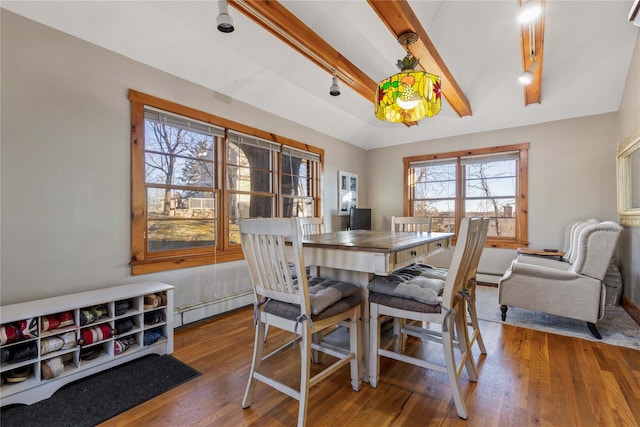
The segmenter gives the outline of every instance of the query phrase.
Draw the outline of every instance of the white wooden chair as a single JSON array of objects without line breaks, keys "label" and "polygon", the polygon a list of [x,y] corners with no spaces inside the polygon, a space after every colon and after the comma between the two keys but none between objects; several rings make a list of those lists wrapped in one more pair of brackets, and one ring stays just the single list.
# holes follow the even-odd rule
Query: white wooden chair
[{"label": "white wooden chair", "polygon": [[[447,373],[458,415],[465,420],[468,416],[466,406],[462,397],[459,381],[464,367],[473,383],[478,380],[470,351],[465,309],[466,299],[463,293],[477,242],[481,237],[481,218],[463,218],[461,224],[451,264],[448,273],[441,299],[437,299],[428,303],[416,299],[412,291],[405,295],[397,288],[388,293],[373,289],[370,283],[369,290],[370,316],[370,358],[369,362],[370,386],[377,387],[380,373],[379,357],[383,356],[414,365]],[[415,322],[405,322],[401,333],[441,343],[444,351],[444,365],[381,347],[379,316],[389,316]],[[442,325],[442,332],[434,336],[433,331],[419,326],[417,322],[437,323]],[[455,347],[459,349],[459,356],[456,360]]]},{"label": "white wooden chair", "polygon": [[[480,228],[480,233],[475,245],[474,252],[468,270],[467,278],[463,292],[467,300],[468,318],[467,322],[472,331],[470,337],[470,348],[475,344],[477,344],[482,354],[488,354],[481,333],[477,315],[476,302],[476,288],[477,284],[476,277],[480,258],[486,242],[490,220],[490,218],[482,218]],[[425,277],[446,280],[448,273],[448,268],[439,268],[426,264],[419,264],[400,271],[407,272]],[[401,336],[400,345],[404,348],[403,336]]]},{"label": "white wooden chair", "polygon": [[432,217],[423,217],[417,216],[409,217],[391,216],[391,231],[410,232],[431,232],[432,224]]},{"label": "white wooden chair", "polygon": [[301,227],[301,231],[303,236],[325,233],[325,226],[323,217],[301,217],[300,220]]},{"label": "white wooden chair", "polygon": [[[300,217],[301,234],[304,236],[325,233],[325,228],[324,219],[321,217]],[[315,276],[319,275],[319,271],[316,265],[315,267],[309,266],[305,266],[305,274],[307,273],[311,274],[312,270]],[[269,330],[269,325],[267,325],[265,332],[265,342],[266,342]],[[314,362],[318,362],[315,359]],[[290,262],[290,267],[292,264]]]},{"label": "white wooden chair", "polygon": [[[257,380],[264,383],[299,401],[298,426],[305,426],[309,390],[312,386],[346,364],[350,364],[352,390],[358,391],[361,383],[359,362],[361,341],[360,316],[361,303],[360,290],[357,286],[341,282],[312,279],[315,293],[310,293],[310,285],[305,274],[299,274],[296,281],[292,276],[289,262],[294,262],[298,271],[304,271],[304,262],[301,238],[301,218],[282,219],[270,218],[266,219],[240,219],[241,244],[248,264],[256,300],[254,304],[254,319],[256,323],[256,331],[253,356],[248,384],[242,403],[243,408],[250,407]],[[300,389],[295,390],[278,379],[276,373],[267,372],[262,365],[264,361],[279,354],[283,350],[289,347],[289,342],[267,355],[263,355],[266,324],[294,333],[293,343],[299,342],[301,362]],[[312,334],[341,323],[349,329],[350,350],[345,350],[322,343],[312,343]],[[311,349],[329,354],[338,360],[311,378],[310,372]],[[285,248],[289,241],[292,248]],[[286,253],[293,253],[288,258]]]}]

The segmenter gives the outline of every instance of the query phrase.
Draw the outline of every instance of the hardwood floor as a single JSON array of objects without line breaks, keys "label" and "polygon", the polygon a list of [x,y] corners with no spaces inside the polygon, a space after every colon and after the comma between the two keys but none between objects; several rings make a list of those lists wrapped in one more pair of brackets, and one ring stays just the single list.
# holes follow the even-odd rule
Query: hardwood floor
[{"label": "hardwood floor", "polygon": [[[470,415],[467,421],[458,418],[445,374],[382,358],[380,384],[374,389],[364,382],[359,392],[353,392],[350,387],[348,366],[312,388],[309,400],[308,426],[481,426],[640,426],[640,351],[490,322],[481,321],[481,329],[489,354],[482,357],[476,349],[474,353],[479,367],[479,381],[471,384],[464,373],[462,381],[463,393]],[[174,356],[202,372],[201,376],[105,422],[100,426],[296,426],[297,401],[258,382],[251,408],[242,410],[241,403],[246,384],[253,345],[252,309],[246,308],[202,323],[176,330]],[[282,361],[268,365],[296,385],[298,364],[297,347],[288,351]],[[292,337],[274,328],[270,328],[268,346],[274,348]],[[410,339],[407,352],[428,352],[432,344]]]}]

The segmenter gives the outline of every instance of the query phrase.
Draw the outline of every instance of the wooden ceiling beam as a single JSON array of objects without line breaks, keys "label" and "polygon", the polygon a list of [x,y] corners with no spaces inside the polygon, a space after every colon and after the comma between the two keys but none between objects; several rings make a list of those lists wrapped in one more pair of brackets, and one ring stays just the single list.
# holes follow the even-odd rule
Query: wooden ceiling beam
[{"label": "wooden ceiling beam", "polygon": [[331,74],[336,73],[338,78],[370,102],[374,101],[377,83],[347,59],[316,33],[276,0],[267,1],[229,0],[228,3],[298,52]]},{"label": "wooden ceiling beam", "polygon": [[[541,14],[536,20],[528,24],[522,24],[520,37],[522,56],[522,72],[527,71],[533,62],[537,62],[539,64],[533,72],[533,79],[531,83],[524,88],[524,106],[535,103],[541,103],[542,71],[543,67],[544,33],[546,0],[538,0],[541,4],[542,9]],[[518,0],[521,7],[527,0]]]},{"label": "wooden ceiling beam", "polygon": [[368,0],[369,4],[392,33],[396,39],[402,34],[411,31],[417,34],[420,39],[409,47],[411,54],[420,60],[420,67],[426,71],[440,76],[442,83],[441,87],[442,93],[452,107],[460,117],[473,115],[468,100],[428,36],[424,28],[406,0]]}]

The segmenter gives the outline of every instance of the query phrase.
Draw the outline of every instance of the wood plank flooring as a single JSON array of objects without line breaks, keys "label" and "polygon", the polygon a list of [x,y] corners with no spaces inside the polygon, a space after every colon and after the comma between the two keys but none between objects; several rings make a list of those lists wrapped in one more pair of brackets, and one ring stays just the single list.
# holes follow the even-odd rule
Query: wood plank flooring
[{"label": "wood plank flooring", "polygon": [[[471,384],[463,374],[462,387],[470,416],[466,421],[457,417],[446,375],[382,358],[380,384],[374,389],[364,382],[359,392],[351,391],[348,366],[311,389],[307,426],[365,426],[369,427],[408,426],[640,426],[640,351],[577,339],[481,320],[481,328],[489,354],[483,357],[475,348],[474,354],[479,367],[479,381]],[[176,330],[174,356],[202,372],[201,376],[105,422],[100,426],[295,426],[298,406],[296,401],[258,382],[252,406],[243,410],[241,404],[246,384],[253,345],[252,308],[246,308],[201,323]],[[269,367],[297,386],[298,350],[288,350],[280,362]],[[410,339],[407,352],[441,353],[437,345]],[[271,327],[268,345],[271,349],[290,339],[290,335]]]}]

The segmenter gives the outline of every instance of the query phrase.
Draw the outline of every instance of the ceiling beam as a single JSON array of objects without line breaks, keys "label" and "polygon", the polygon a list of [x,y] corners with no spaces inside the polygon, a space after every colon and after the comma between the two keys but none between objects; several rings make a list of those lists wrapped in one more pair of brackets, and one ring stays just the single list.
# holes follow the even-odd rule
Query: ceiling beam
[{"label": "ceiling beam", "polygon": [[299,19],[277,1],[261,1],[229,0],[228,3],[298,52],[325,70],[331,75],[335,72],[338,78],[369,101],[374,102],[377,83],[347,59]]},{"label": "ceiling beam", "polygon": [[422,25],[406,0],[368,0],[369,4],[392,33],[396,39],[402,34],[411,31],[417,34],[419,38],[417,42],[409,46],[409,50],[413,56],[420,60],[420,66],[423,70],[440,76],[442,83],[441,87],[442,93],[452,107],[460,117],[472,115],[471,108],[468,100],[431,41]]},{"label": "ceiling beam", "polygon": [[[522,56],[522,71],[527,71],[534,61],[538,63],[537,67],[533,72],[533,79],[531,83],[524,88],[524,106],[535,103],[541,103],[541,94],[544,44],[544,33],[546,0],[539,0],[542,8],[541,15],[531,23],[522,25],[520,37]],[[518,0],[521,7],[527,0]]]}]

